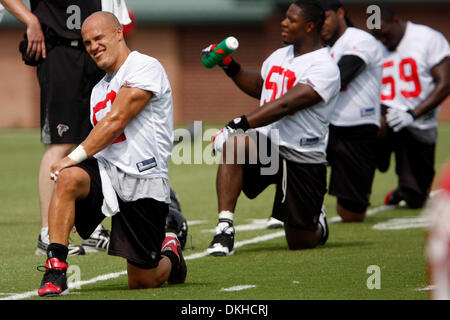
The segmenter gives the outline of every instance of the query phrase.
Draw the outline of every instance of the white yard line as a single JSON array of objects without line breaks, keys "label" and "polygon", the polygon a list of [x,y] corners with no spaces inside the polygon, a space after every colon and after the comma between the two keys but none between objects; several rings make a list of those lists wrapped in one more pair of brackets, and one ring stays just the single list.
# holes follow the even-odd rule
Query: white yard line
[{"label": "white yard line", "polygon": [[[75,282],[69,284],[69,288],[74,287],[78,288],[84,285],[90,284],[115,278],[127,274],[126,270],[118,272],[101,275],[88,280]],[[266,241],[284,236],[284,231],[280,231],[278,232],[272,233],[257,237],[247,240],[236,242],[234,247],[237,248],[247,245]],[[0,298],[0,300],[17,300],[26,299],[37,295],[37,290],[25,292],[24,293],[12,294],[9,296],[4,298]],[[381,212],[392,210],[398,206],[386,205],[382,205],[382,206],[374,208],[368,210],[366,215],[369,216]],[[208,255],[206,251],[189,255],[185,257],[185,260],[191,260],[201,258]],[[333,217],[328,220],[329,225],[342,221],[340,217]],[[258,227],[254,229],[261,229],[262,224],[260,219],[258,219],[253,222]],[[244,230],[253,230],[250,225],[243,225],[246,226],[240,229]],[[440,192],[440,190],[436,190],[431,193],[431,197]],[[0,295],[7,295],[7,293],[1,293]],[[400,202],[400,206],[405,205]],[[239,226],[236,226],[236,230],[238,230]],[[200,221],[199,225],[204,221]]]},{"label": "white yard line", "polygon": [[256,285],[237,285],[239,286],[235,286],[228,288],[223,288],[219,291],[224,291],[228,292],[235,291],[240,291],[256,287]]}]

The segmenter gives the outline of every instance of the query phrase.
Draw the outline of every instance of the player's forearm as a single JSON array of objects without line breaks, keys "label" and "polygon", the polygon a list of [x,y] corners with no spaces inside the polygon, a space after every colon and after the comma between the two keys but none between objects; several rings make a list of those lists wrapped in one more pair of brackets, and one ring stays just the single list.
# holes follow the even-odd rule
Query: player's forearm
[{"label": "player's forearm", "polygon": [[450,93],[450,84],[443,84],[439,85],[436,85],[435,89],[431,93],[427,98],[414,109],[412,111],[414,118],[417,118],[424,115],[439,106],[439,105]]},{"label": "player's forearm", "polygon": [[267,125],[296,112],[314,105],[321,101],[321,97],[310,87],[306,85],[300,84],[290,90],[283,96],[266,104],[262,107],[250,113],[246,116],[249,124],[251,128],[261,127]]},{"label": "player's forearm", "polygon": [[417,118],[423,115],[436,108],[450,93],[450,59],[448,56],[440,63],[431,70],[431,73],[435,82],[435,87],[431,93],[412,111],[415,118]]},{"label": "player's forearm", "polygon": [[259,99],[261,95],[262,90],[263,80],[259,73],[245,70],[242,67],[238,74],[235,75],[232,79],[237,86],[244,92],[250,96]]},{"label": "player's forearm", "polygon": [[20,21],[28,26],[32,25],[33,24],[39,23],[39,22],[36,16],[26,7],[22,1],[18,0],[0,0],[0,1],[8,12]]},{"label": "player's forearm", "polygon": [[88,157],[90,157],[112,144],[117,137],[122,134],[124,130],[127,122],[119,117],[108,115],[100,121],[98,123],[93,129],[85,140],[81,144],[84,148]]}]

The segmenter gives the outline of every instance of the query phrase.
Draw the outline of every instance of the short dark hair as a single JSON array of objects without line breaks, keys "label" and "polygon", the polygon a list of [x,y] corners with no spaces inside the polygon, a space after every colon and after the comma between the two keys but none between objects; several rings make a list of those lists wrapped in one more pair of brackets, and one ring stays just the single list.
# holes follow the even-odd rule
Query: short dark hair
[{"label": "short dark hair", "polygon": [[381,17],[381,20],[389,23],[393,22],[395,17],[396,17],[395,11],[391,8],[385,5],[379,5]]},{"label": "short dark hair", "polygon": [[335,12],[337,12],[341,7],[344,11],[344,19],[348,27],[354,27],[354,26],[348,15],[347,10],[346,11],[342,4],[339,0],[320,0],[320,2],[324,10],[327,11],[331,10]]},{"label": "short dark hair", "polygon": [[318,0],[298,0],[293,3],[297,6],[302,9],[303,14],[307,20],[307,22],[314,22],[317,31],[319,34],[322,28],[325,18],[325,12],[323,8]]}]

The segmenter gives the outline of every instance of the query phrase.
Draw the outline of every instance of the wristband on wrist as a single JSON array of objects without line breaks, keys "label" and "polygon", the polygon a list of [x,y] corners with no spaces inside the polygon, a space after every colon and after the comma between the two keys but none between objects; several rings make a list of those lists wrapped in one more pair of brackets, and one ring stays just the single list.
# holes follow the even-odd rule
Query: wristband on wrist
[{"label": "wristband on wrist", "polygon": [[68,156],[69,158],[78,163],[79,163],[87,159],[88,157],[86,152],[83,146],[82,145],[78,145]]},{"label": "wristband on wrist", "polygon": [[415,121],[416,117],[413,112],[413,110],[407,110],[407,114],[408,113],[412,116]]},{"label": "wristband on wrist", "polygon": [[244,132],[250,129],[250,126],[247,119],[245,115],[238,117],[229,122],[227,126],[231,128],[236,130],[238,129],[242,129]]},{"label": "wristband on wrist", "polygon": [[231,62],[227,65],[222,66],[223,69],[227,75],[228,76],[231,78],[238,74],[241,68],[240,64],[235,61],[235,60],[231,58]]}]

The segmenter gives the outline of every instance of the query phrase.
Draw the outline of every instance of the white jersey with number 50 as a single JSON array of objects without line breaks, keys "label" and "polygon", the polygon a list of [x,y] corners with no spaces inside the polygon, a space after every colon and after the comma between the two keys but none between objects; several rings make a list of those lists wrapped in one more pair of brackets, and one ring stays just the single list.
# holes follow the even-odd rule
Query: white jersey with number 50
[{"label": "white jersey with number 50", "polygon": [[[385,50],[385,54],[383,68],[381,103],[393,108],[397,108],[403,110],[413,110],[432,92],[435,86],[431,73],[431,69],[442,61],[445,57],[450,56],[450,48],[447,40],[441,33],[427,26],[416,24],[408,21],[404,35],[394,52]],[[439,106],[415,121],[411,126],[421,129],[426,129],[437,127],[437,115],[439,111]]]},{"label": "white jersey with number 50", "polygon": [[279,98],[294,86],[298,84],[306,84],[315,90],[323,98],[321,102],[286,116],[266,127],[260,129],[263,133],[267,128],[279,130],[279,145],[301,152],[318,152],[325,154],[330,116],[335,104],[340,88],[340,74],[337,65],[330,56],[328,48],[323,48],[297,56],[294,55],[293,44],[277,50],[268,57],[263,64],[261,71],[261,75],[264,81],[260,102],[261,107],[271,101]]}]

